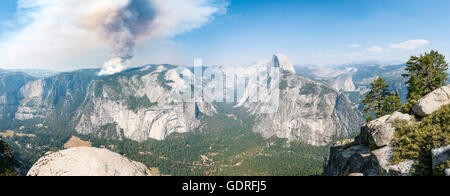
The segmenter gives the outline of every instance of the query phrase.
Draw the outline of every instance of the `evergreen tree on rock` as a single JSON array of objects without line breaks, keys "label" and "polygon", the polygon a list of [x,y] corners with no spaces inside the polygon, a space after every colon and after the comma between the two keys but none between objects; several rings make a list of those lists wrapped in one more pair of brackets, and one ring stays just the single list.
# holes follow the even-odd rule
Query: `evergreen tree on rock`
[{"label": "evergreen tree on rock", "polygon": [[407,102],[403,108],[404,112],[411,112],[411,109],[418,100],[424,96],[441,87],[445,85],[447,78],[448,63],[445,60],[445,56],[441,54],[434,50],[429,53],[425,53],[424,55],[416,56],[412,56],[408,62],[405,69],[408,73],[401,75],[409,80],[406,83],[408,89]]}]

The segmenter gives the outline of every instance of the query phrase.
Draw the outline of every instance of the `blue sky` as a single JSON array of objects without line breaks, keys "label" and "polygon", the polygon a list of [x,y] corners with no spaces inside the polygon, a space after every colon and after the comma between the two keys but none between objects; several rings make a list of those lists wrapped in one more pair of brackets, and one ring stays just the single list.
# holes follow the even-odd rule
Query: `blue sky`
[{"label": "blue sky", "polygon": [[[193,58],[203,58],[207,64],[232,65],[246,65],[265,58],[269,58],[276,53],[286,54],[296,65],[306,64],[327,65],[376,60],[387,62],[396,61],[405,61],[411,55],[417,55],[431,49],[435,49],[446,55],[450,55],[450,1],[446,0],[292,0],[233,0],[227,8],[226,14],[215,15],[214,19],[201,27],[168,38],[147,41],[157,47],[137,47],[147,49],[144,51],[136,51],[137,63],[160,63],[191,64]],[[2,0],[0,4],[0,20],[4,23],[15,18],[16,4],[15,0]],[[7,28],[2,27],[0,34],[4,34]]]},{"label": "blue sky", "polygon": [[[226,16],[218,17],[210,24],[194,32],[185,34],[177,37],[177,41],[188,44],[195,55],[204,56],[215,63],[226,62],[237,64],[242,61],[246,62],[267,57],[274,53],[286,53],[296,64],[328,64],[380,59],[386,61],[403,60],[410,55],[414,55],[430,49],[437,49],[443,53],[449,54],[450,36],[450,1],[444,0],[421,1],[416,0],[278,0],[234,0],[229,8]],[[389,45],[404,42],[413,39],[424,39],[431,43],[412,51],[388,51]],[[364,52],[374,46],[382,47],[384,51],[377,54],[356,54]],[[347,47],[356,44],[361,47],[355,48]]]},{"label": "blue sky", "polygon": [[16,10],[17,5],[17,1],[15,0],[2,0],[0,4],[0,20],[3,21],[10,19],[12,19]]}]

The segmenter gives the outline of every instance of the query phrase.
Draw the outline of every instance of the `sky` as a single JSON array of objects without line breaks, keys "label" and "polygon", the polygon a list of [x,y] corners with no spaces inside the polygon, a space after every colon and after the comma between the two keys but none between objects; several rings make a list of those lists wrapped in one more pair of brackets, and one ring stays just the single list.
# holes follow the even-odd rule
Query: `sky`
[{"label": "sky", "polygon": [[[148,0],[158,2],[169,2],[157,8],[163,19],[167,15],[166,23],[172,25],[160,31],[157,35],[150,35],[136,41],[133,58],[130,64],[135,65],[154,63],[167,63],[181,65],[191,65],[194,58],[203,58],[207,65],[247,65],[280,53],[287,55],[295,65],[319,65],[324,66],[369,61],[378,61],[388,63],[404,62],[412,55],[416,55],[435,49],[447,56],[450,56],[450,1],[446,0],[261,0],[184,0],[185,5],[180,6],[172,2],[178,0]],[[83,37],[76,33],[80,29],[74,29],[71,21],[59,16],[60,11],[51,14],[43,13],[61,9],[55,5],[49,9],[45,2],[51,0],[23,0],[19,3],[14,0],[1,0],[0,5],[0,68],[38,68],[60,70],[68,70],[92,67],[101,67],[108,58],[111,47],[110,43],[101,39],[97,39],[84,29],[79,32],[90,36]],[[42,2],[34,12],[18,7],[34,1]],[[199,10],[211,10],[202,14],[186,12],[185,7],[193,7]],[[178,12],[191,17],[185,21],[181,19],[173,19]],[[49,17],[35,17],[42,15]]]}]

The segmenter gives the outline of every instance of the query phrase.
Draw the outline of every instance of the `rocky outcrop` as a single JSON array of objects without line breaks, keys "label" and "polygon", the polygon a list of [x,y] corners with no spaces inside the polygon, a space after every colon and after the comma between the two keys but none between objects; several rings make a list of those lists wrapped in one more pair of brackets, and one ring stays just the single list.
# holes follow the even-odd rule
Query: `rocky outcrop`
[{"label": "rocky outcrop", "polygon": [[[450,159],[450,146],[443,146],[439,148],[431,149],[431,153],[432,163],[422,163],[424,160],[408,160],[392,165],[392,162],[396,144],[394,138],[395,129],[392,124],[397,120],[402,120],[408,123],[415,123],[415,116],[394,112],[393,114],[381,117],[364,125],[361,129],[360,135],[356,137],[354,141],[344,144],[338,144],[332,147],[330,157],[324,168],[324,175],[348,175],[349,173],[362,173],[365,175],[374,175],[407,176],[413,175],[414,171],[421,168],[421,164],[425,164],[434,169],[444,169],[444,174],[448,175],[449,169],[441,164],[447,164]],[[427,95],[423,98],[414,106],[413,111],[418,117],[426,117],[436,112],[444,106],[449,104],[450,85],[441,88]],[[445,123],[447,119],[443,118],[436,121],[444,121],[436,123],[438,127],[435,129],[442,129],[444,132],[446,128]],[[430,122],[427,120],[417,124],[419,128],[424,123]],[[382,169],[377,171],[378,166]],[[360,157],[370,157],[365,159]],[[362,167],[367,165],[371,167]]]},{"label": "rocky outcrop", "polygon": [[376,156],[371,151],[367,146],[361,145],[335,144],[331,149],[330,155],[328,163],[324,169],[324,176],[348,176],[353,173],[359,173],[365,176],[375,176],[379,175],[382,171]]},{"label": "rocky outcrop", "polygon": [[379,163],[382,169],[384,170],[380,175],[399,176],[408,176],[412,175],[413,169],[414,160],[409,160],[393,165],[391,164],[393,157],[394,151],[394,147],[390,146],[388,146],[375,150],[371,152],[376,156]]},{"label": "rocky outcrop", "polygon": [[412,176],[414,160],[408,160],[392,166],[390,163],[393,157],[393,148],[389,146],[372,151],[367,145],[357,144],[352,141],[348,143],[336,143],[331,148],[330,157],[325,166],[323,176],[353,176],[350,174],[361,174],[364,176],[383,176],[387,175],[392,176]]},{"label": "rocky outcrop", "polygon": [[39,159],[29,171],[27,176],[149,176],[153,174],[146,166],[141,163],[132,161],[118,154],[105,149],[92,148],[88,147],[77,147],[52,153]]},{"label": "rocky outcrop", "polygon": [[438,148],[436,148],[431,150],[432,160],[432,167],[434,168],[439,165],[444,164],[448,161],[450,161],[450,145],[446,146],[445,146]]},{"label": "rocky outcrop", "polygon": [[413,112],[417,115],[421,117],[425,117],[433,113],[438,110],[443,106],[449,104],[450,104],[450,85],[448,85],[438,89],[427,95],[418,101],[413,107]]},{"label": "rocky outcrop", "polygon": [[324,176],[346,176],[351,173],[361,173],[365,176],[378,176],[382,175],[401,176],[411,176],[413,171],[414,160],[408,160],[395,165],[389,164],[392,162],[394,149],[392,141],[395,129],[392,125],[393,120],[412,120],[411,116],[397,112],[396,112],[391,115],[385,116],[365,124],[361,129],[361,134],[354,139],[356,140],[347,140],[343,143],[339,142],[333,145],[330,152],[330,157],[324,169]]}]

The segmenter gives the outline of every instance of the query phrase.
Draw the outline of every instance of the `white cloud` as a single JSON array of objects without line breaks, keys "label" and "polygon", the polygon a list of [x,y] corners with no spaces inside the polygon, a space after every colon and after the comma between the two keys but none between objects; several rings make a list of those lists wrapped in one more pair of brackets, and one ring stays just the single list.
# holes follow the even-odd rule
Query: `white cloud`
[{"label": "white cloud", "polygon": [[373,53],[382,52],[384,51],[384,49],[378,46],[372,46],[372,47],[365,49],[369,52],[375,52]]},{"label": "white cloud", "polygon": [[426,45],[428,45],[430,42],[426,40],[422,39],[414,39],[412,40],[411,40],[395,44],[390,44],[390,47],[396,49],[409,50],[409,51],[418,49],[420,47]]},{"label": "white cloud", "polygon": [[350,48],[358,48],[361,46],[358,44],[353,44],[348,46]]},{"label": "white cloud", "polygon": [[[64,70],[89,66],[94,66],[98,67],[110,58],[115,57],[107,56],[115,52],[123,53],[130,52],[132,57],[134,45],[139,45],[145,43],[150,39],[168,38],[201,27],[211,21],[216,14],[225,14],[228,0],[99,0],[18,0],[18,7],[19,11],[17,18],[21,21],[26,20],[26,26],[16,31],[5,32],[0,41],[0,66],[9,68],[16,67],[22,67],[51,68]],[[123,24],[131,21],[135,27],[130,28],[129,24]],[[148,10],[141,5],[151,6]],[[132,49],[126,48],[121,46],[128,46]],[[125,19],[116,20],[120,17]]]}]

